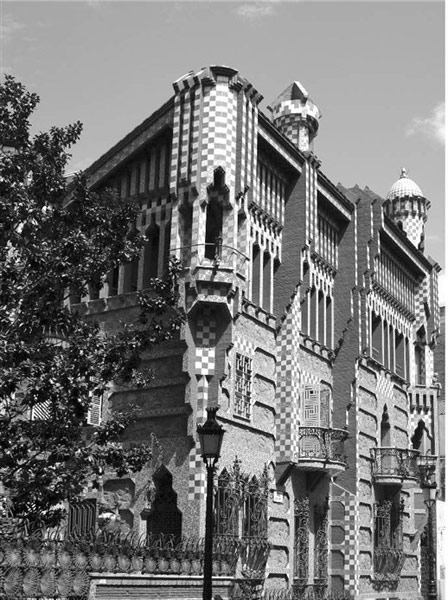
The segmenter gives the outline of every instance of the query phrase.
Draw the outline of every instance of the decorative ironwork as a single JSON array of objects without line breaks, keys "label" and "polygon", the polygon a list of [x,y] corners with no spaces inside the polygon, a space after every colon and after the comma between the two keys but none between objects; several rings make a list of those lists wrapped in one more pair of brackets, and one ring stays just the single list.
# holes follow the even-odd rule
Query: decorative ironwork
[{"label": "decorative ironwork", "polygon": [[266,466],[261,477],[249,476],[241,472],[240,461],[236,459],[231,470],[223,469],[218,478],[215,496],[215,504],[214,511],[215,515],[214,528],[214,535],[220,535],[250,537],[267,537],[268,480]]},{"label": "decorative ironwork", "polygon": [[389,499],[375,505],[375,536],[374,559],[374,569],[375,573],[379,573],[398,576],[404,563],[403,540],[403,522],[404,502],[403,500],[398,504]]},{"label": "decorative ironwork", "polygon": [[[183,575],[201,575],[203,571],[204,543],[203,538],[177,538],[173,535],[145,536],[138,537],[131,535],[124,536],[121,532],[104,532],[90,536],[80,536],[72,535],[63,540],[60,531],[44,538],[41,531],[30,537],[24,534],[0,536],[0,599],[17,600],[21,598],[59,598],[82,599],[87,598],[91,573],[137,573]],[[214,540],[213,553],[213,563],[214,573],[219,576],[234,576],[238,559],[241,553],[256,567],[261,553],[251,544],[248,552],[248,544],[228,537],[219,537]]]},{"label": "decorative ironwork", "polygon": [[347,457],[343,454],[344,448],[344,442],[347,438],[348,434],[346,430],[335,429],[322,427],[299,427],[299,441],[297,457],[298,460],[316,460],[332,461],[347,464]]},{"label": "decorative ironwork", "polygon": [[420,452],[416,450],[387,447],[371,448],[371,454],[373,459],[372,472],[373,478],[386,477],[394,477],[404,479],[418,479],[419,475],[418,460],[420,456]]},{"label": "decorative ironwork", "polygon": [[253,600],[254,597],[260,600],[353,600],[353,594],[348,591],[342,591],[338,592],[330,591],[326,591],[322,596],[317,592],[315,591],[314,586],[310,585],[303,591],[294,585],[289,588],[269,588],[254,596],[246,594],[238,587],[232,591],[231,600]]},{"label": "decorative ironwork", "polygon": [[95,499],[86,499],[76,503],[70,504],[68,514],[68,533],[82,536],[95,534],[97,514],[97,503]]},{"label": "decorative ironwork", "polygon": [[422,533],[420,540],[420,554],[421,576],[421,594],[424,598],[428,595],[430,575],[429,560],[429,545],[428,526],[426,525]]},{"label": "decorative ironwork", "polygon": [[328,514],[329,506],[327,498],[323,504],[314,506],[314,524],[315,530],[314,553],[314,583],[322,592],[326,587],[328,579]]},{"label": "decorative ironwork", "polygon": [[260,481],[255,475],[244,485],[243,490],[244,499],[243,508],[242,534],[244,538],[266,538],[268,521],[267,517],[268,499],[267,472],[265,472]]},{"label": "decorative ironwork", "polygon": [[214,535],[224,535],[237,537],[239,534],[239,511],[241,499],[241,479],[239,469],[239,463],[235,462],[233,471],[229,472],[225,467],[220,474],[217,481],[217,489],[215,494],[214,511],[215,515],[214,524]]},{"label": "decorative ironwork", "polygon": [[235,394],[235,414],[250,420],[251,412],[252,384],[252,360],[248,357],[241,354],[237,353],[236,358]]},{"label": "decorative ironwork", "polygon": [[305,585],[308,581],[309,565],[309,533],[310,513],[309,498],[305,497],[300,499],[296,499],[294,504],[295,516],[294,560],[294,579],[297,586]]}]

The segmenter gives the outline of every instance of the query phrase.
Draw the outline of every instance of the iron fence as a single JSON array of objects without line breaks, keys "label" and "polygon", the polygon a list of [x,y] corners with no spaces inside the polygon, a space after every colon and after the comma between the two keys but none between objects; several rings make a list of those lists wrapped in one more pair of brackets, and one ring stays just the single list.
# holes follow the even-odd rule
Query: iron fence
[{"label": "iron fence", "polygon": [[[123,536],[118,533],[104,532],[95,536],[81,537],[74,535],[62,540],[58,536],[44,537],[39,533],[29,536],[2,536],[0,540],[0,599],[11,600],[21,598],[57,598],[84,599],[88,595],[91,573],[140,573],[145,574],[199,575],[203,574],[204,538],[176,538],[172,536]],[[259,550],[254,540],[246,541],[232,537],[218,536],[214,538],[213,557],[213,574],[219,576],[234,576],[238,559],[242,555],[249,568],[258,566]]]}]

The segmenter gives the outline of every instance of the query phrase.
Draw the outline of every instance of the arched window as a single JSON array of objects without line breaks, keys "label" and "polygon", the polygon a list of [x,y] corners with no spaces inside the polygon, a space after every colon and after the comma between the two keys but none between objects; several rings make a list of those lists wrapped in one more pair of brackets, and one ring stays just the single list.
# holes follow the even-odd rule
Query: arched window
[{"label": "arched window", "polygon": [[138,282],[139,258],[134,258],[133,260],[127,263],[123,266],[124,270],[123,293],[128,293],[137,291]]},{"label": "arched window", "polygon": [[425,385],[426,374],[425,371],[425,349],[426,335],[425,328],[422,326],[417,333],[415,348],[415,372],[416,374],[415,383],[419,385]]},{"label": "arched window", "polygon": [[108,291],[108,296],[114,296],[118,294],[119,274],[119,266],[117,266],[109,273],[108,284],[109,282]]},{"label": "arched window", "polygon": [[254,244],[252,252],[252,280],[251,284],[252,290],[252,302],[258,306],[260,302],[260,286],[261,282],[260,255],[260,247],[256,244]]},{"label": "arched window", "polygon": [[381,423],[381,447],[390,447],[391,443],[390,428],[389,417],[386,404],[383,409],[383,413]]},{"label": "arched window", "polygon": [[271,312],[271,285],[272,281],[271,270],[272,265],[271,256],[269,252],[265,251],[263,257],[263,309],[267,311],[267,312]]},{"label": "arched window", "polygon": [[221,245],[222,241],[223,215],[223,210],[222,205],[214,198],[207,204],[206,215],[205,251],[205,257],[213,261],[216,257],[217,247]]},{"label": "arched window", "polygon": [[157,536],[161,534],[167,535],[171,534],[177,537],[182,536],[182,514],[177,505],[177,494],[174,490],[172,484],[173,477],[166,467],[162,465],[153,475],[153,479],[155,486],[155,493],[150,513],[147,520],[147,534]]},{"label": "arched window", "polygon": [[383,353],[382,322],[380,317],[376,315],[372,312],[371,323],[371,356],[377,361],[381,363],[383,362]]},{"label": "arched window", "polygon": [[158,276],[159,251],[160,235],[160,227],[153,221],[146,231],[146,236],[147,240],[144,247],[143,258],[143,289],[147,288],[149,284],[149,280]]}]

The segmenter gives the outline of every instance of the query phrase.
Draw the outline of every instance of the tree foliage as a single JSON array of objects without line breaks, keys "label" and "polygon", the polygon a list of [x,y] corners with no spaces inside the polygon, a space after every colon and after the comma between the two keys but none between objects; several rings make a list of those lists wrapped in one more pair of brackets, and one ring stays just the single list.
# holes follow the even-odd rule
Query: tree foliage
[{"label": "tree foliage", "polygon": [[[108,469],[114,469],[120,475],[141,469],[150,457],[150,448],[143,445],[125,448],[119,439],[130,422],[131,414],[112,414],[98,427],[85,426],[91,401],[102,396],[115,385],[146,385],[149,375],[140,368],[145,351],[176,334],[184,316],[177,307],[176,286],[177,266],[172,262],[165,278],[152,280],[151,288],[138,294],[139,311],[135,322],[120,327],[116,333],[106,335],[97,322],[86,319],[67,302],[70,295],[84,296],[89,288],[100,288],[113,268],[139,256],[146,239],[132,226],[141,207],[129,199],[119,199],[111,189],[98,193],[90,191],[82,174],[68,186],[65,174],[70,148],[79,138],[82,128],[80,122],[64,127],[53,127],[47,132],[30,135],[30,118],[40,99],[8,75],[0,89],[0,179],[0,479],[9,493],[16,516],[55,525],[63,516],[62,502],[78,498],[86,484]],[[13,142],[15,150],[7,153],[6,144]],[[34,414],[45,414],[45,418],[30,418]]]}]

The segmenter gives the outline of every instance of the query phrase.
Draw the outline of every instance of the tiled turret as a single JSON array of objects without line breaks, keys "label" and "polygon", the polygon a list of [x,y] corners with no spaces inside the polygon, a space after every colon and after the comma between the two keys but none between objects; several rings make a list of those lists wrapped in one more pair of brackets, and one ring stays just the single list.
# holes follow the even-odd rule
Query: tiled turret
[{"label": "tiled turret", "polygon": [[318,108],[310,98],[308,93],[300,82],[295,81],[283,91],[272,104],[271,108],[275,125],[287,137],[302,151],[306,152],[312,150],[312,143],[317,134],[321,114]]},{"label": "tiled turret", "polygon": [[394,221],[406,234],[411,242],[421,250],[424,250],[424,226],[427,219],[427,212],[430,206],[430,202],[424,197],[418,185],[408,177],[406,169],[403,168],[399,179],[393,184],[388,193],[384,205],[386,215]]}]

